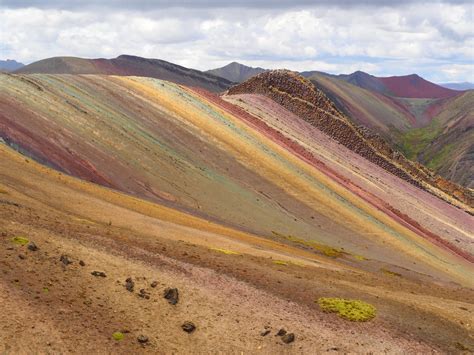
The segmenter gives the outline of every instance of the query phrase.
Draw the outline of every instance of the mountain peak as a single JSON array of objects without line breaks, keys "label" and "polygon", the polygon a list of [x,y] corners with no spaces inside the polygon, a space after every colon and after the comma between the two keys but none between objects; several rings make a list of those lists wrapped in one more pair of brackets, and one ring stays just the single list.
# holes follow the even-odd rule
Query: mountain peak
[{"label": "mountain peak", "polygon": [[258,67],[254,68],[234,61],[220,68],[209,70],[206,72],[223,78],[224,78],[233,82],[238,82],[236,83],[242,82],[252,77],[265,71],[265,69]]}]

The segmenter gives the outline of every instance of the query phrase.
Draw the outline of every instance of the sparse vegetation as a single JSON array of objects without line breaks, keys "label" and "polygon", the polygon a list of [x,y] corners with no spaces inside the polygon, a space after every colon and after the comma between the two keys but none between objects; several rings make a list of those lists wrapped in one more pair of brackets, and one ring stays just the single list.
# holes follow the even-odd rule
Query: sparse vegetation
[{"label": "sparse vegetation", "polygon": [[441,128],[438,122],[434,120],[430,125],[425,127],[419,128],[415,128],[408,131],[400,136],[400,142],[398,147],[408,159],[416,160],[418,156],[421,152],[425,150],[428,145],[441,134]]},{"label": "sparse vegetation", "polygon": [[320,298],[316,301],[320,307],[324,312],[333,313],[337,313],[341,317],[348,320],[353,321],[361,322],[368,321],[374,318],[376,314],[376,308],[368,303],[358,300],[354,300],[338,298]]},{"label": "sparse vegetation", "polygon": [[435,171],[437,171],[443,164],[447,160],[451,153],[456,147],[457,146],[453,143],[449,144],[447,144],[433,157],[428,161],[427,160],[426,166],[431,169]]},{"label": "sparse vegetation", "polygon": [[218,248],[209,248],[214,251],[215,251],[228,255],[241,255],[237,252],[235,252],[230,250]]},{"label": "sparse vegetation", "polygon": [[392,271],[391,271],[387,269],[383,268],[379,270],[385,274],[392,276],[400,277],[403,276],[399,273]]},{"label": "sparse vegetation", "polygon": [[334,258],[342,256],[345,252],[343,250],[332,247],[312,241],[302,239],[289,235],[287,236],[274,231],[271,232],[277,237],[282,238],[291,242],[309,247],[329,257],[333,257]]},{"label": "sparse vegetation", "polygon": [[284,266],[288,265],[288,263],[282,260],[274,260],[273,263],[277,265],[284,265]]},{"label": "sparse vegetation", "polygon": [[17,236],[13,238],[12,237],[11,242],[17,245],[23,246],[29,243],[29,240],[25,237],[21,236]]},{"label": "sparse vegetation", "polygon": [[369,259],[363,256],[359,255],[353,255],[353,257],[357,260],[361,261],[365,261],[369,260]]}]

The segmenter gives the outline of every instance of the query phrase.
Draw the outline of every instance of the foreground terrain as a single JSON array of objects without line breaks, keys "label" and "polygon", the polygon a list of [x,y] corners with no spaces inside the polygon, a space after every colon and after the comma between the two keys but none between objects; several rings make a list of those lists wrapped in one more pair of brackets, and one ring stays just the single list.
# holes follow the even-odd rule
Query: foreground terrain
[{"label": "foreground terrain", "polygon": [[[281,71],[259,75],[222,96],[152,78],[87,75],[1,75],[0,98],[0,216],[0,303],[8,311],[0,320],[0,352],[75,352],[128,353],[140,350],[152,352],[325,352],[470,352],[474,347],[472,321],[474,310],[473,256],[474,252],[472,192],[430,173],[424,167],[411,163],[386,146],[384,142],[352,125],[324,94],[293,73]],[[375,307],[374,319],[355,323],[322,310],[316,301],[323,297],[358,299]],[[184,322],[192,322],[196,328],[189,333],[182,329]],[[276,335],[283,328],[295,337]]]},{"label": "foreground terrain", "polygon": [[[459,351],[474,347],[471,321],[474,310],[474,292],[470,289],[415,275],[403,275],[387,271],[391,266],[376,261],[364,260],[374,271],[362,271],[355,262],[318,255],[310,250],[303,250],[224,227],[69,177],[40,166],[5,147],[0,145],[0,227],[1,231],[0,248],[2,271],[0,275],[0,301],[5,312],[0,321],[0,351],[13,352],[128,352],[140,349],[151,352],[240,351],[269,353],[291,351],[308,353],[313,351],[398,352]],[[341,297],[361,299],[377,307],[377,318],[367,323],[354,323],[321,311],[315,302],[320,297]],[[179,291],[179,302],[173,306],[162,297],[166,287],[176,287]],[[294,342],[287,344],[274,335],[281,327],[297,335]],[[39,248],[33,251],[12,241],[16,237],[25,237]],[[180,326],[187,321],[193,322],[197,328],[191,335],[183,331]],[[135,291],[131,292],[124,287],[129,276],[135,281]],[[122,332],[125,338],[118,342],[111,337],[114,332]],[[150,339],[143,345],[136,340],[142,334]],[[92,276],[93,271],[105,272],[106,277]],[[73,263],[67,265],[59,259],[64,255]],[[139,296],[142,287],[150,299]],[[271,332],[266,336],[260,335],[267,327]]]}]

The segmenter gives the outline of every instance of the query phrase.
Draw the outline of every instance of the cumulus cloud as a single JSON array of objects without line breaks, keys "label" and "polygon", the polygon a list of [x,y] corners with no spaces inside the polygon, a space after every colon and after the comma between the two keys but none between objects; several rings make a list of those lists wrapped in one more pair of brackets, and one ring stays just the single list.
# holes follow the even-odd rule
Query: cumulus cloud
[{"label": "cumulus cloud", "polygon": [[[464,1],[441,1],[428,4],[422,1],[366,1],[358,7],[353,1],[340,0],[328,1],[248,1],[240,0],[231,2],[213,1],[106,1],[102,2],[84,1],[12,1],[4,0],[0,9],[0,56],[29,62],[51,56],[68,55],[87,57],[113,57],[124,53],[163,59],[194,68],[207,69],[223,65],[233,60],[272,69],[284,67],[295,70],[319,70],[337,73],[364,70],[376,75],[398,75],[416,72],[432,80],[443,81],[473,81],[474,40],[473,7]],[[99,2],[101,9],[93,8]]]}]

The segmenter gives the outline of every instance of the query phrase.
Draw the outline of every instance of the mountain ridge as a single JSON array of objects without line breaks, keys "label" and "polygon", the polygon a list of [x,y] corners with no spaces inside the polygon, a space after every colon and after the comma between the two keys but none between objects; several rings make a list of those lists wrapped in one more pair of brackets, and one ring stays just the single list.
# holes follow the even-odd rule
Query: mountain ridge
[{"label": "mountain ridge", "polygon": [[465,189],[434,175],[424,167],[408,160],[402,155],[390,147],[382,138],[366,129],[354,125],[347,117],[342,114],[323,92],[318,89],[308,80],[294,72],[286,70],[277,70],[260,74],[239,85],[233,87],[228,91],[228,95],[255,93],[265,95],[317,127],[340,143],[395,175],[419,187],[426,184],[442,191],[452,194],[471,207],[474,201],[470,193]]},{"label": "mountain ridge", "polygon": [[22,74],[31,74],[35,73],[52,74],[95,74],[150,77],[171,81],[180,84],[190,86],[199,86],[215,92],[223,91],[235,83],[222,78],[196,70],[187,68],[173,63],[158,59],[151,59],[129,55],[121,55],[112,59],[97,58],[99,59],[87,59],[75,57],[56,57],[44,59],[30,64],[15,71],[15,73]]}]

